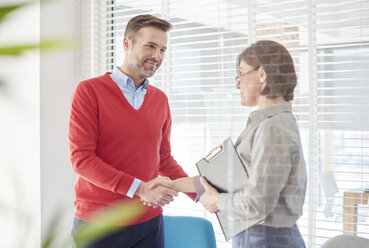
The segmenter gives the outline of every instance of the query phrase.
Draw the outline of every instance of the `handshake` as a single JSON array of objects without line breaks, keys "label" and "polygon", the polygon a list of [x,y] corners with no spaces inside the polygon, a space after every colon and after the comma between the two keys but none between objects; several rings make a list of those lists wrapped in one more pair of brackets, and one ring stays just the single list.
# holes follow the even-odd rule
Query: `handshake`
[{"label": "handshake", "polygon": [[173,201],[175,196],[178,196],[178,191],[175,190],[175,184],[172,180],[167,177],[158,177],[148,182],[143,182],[142,180],[135,194],[140,198],[144,205],[156,207],[159,206],[164,206],[168,204]]},{"label": "handshake", "polygon": [[168,204],[173,201],[175,196],[178,196],[178,192],[191,193],[197,193],[200,197],[200,201],[204,207],[210,212],[213,213],[218,210],[217,205],[217,201],[219,193],[210,185],[208,183],[204,178],[198,176],[196,177],[186,177],[177,179],[173,181],[167,177],[158,177],[148,182],[141,182],[136,192],[136,194],[141,200],[144,205],[152,207],[164,206]]}]

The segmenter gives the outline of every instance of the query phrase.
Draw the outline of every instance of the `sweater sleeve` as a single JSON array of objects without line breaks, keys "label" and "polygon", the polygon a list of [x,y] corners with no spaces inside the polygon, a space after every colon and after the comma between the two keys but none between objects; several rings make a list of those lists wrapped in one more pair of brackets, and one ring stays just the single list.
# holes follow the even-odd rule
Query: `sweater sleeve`
[{"label": "sweater sleeve", "polygon": [[73,169],[76,174],[91,183],[103,189],[119,194],[126,195],[134,179],[134,177],[114,168],[99,158],[96,153],[99,131],[98,132],[99,122],[98,100],[95,93],[91,87],[85,80],[77,86],[72,99],[69,126],[69,137],[70,157]]},{"label": "sweater sleeve", "polygon": [[[171,118],[169,106],[167,103],[167,117],[162,129],[162,138],[160,150],[160,156],[159,175],[168,177],[173,180],[184,177],[189,177],[184,171],[182,167],[176,161],[171,154],[170,138],[171,128]],[[184,193],[188,196],[194,201],[196,197],[196,193]]]}]

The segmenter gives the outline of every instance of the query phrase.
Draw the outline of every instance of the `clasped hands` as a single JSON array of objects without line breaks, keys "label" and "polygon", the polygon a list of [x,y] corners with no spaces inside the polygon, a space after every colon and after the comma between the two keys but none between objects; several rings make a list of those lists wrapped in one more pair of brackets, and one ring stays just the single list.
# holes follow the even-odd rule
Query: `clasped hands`
[{"label": "clasped hands", "polygon": [[140,199],[144,205],[156,207],[161,206],[168,204],[174,200],[174,196],[178,196],[178,192],[173,189],[173,181],[167,177],[158,177],[148,182],[143,182],[142,180],[135,194],[140,197]]},{"label": "clasped hands", "polygon": [[[192,178],[187,178],[187,180],[180,179],[173,181],[166,177],[158,177],[146,183],[142,181],[136,193],[140,197],[143,204],[151,207],[163,206],[170,203],[174,200],[174,196],[178,196],[178,192],[191,192],[194,187]],[[209,185],[205,178],[200,177],[200,182],[204,188],[204,192],[201,196],[199,200],[202,204],[205,209],[212,213],[218,211],[217,202],[219,194],[216,189]],[[191,191],[187,191],[190,187]]]}]

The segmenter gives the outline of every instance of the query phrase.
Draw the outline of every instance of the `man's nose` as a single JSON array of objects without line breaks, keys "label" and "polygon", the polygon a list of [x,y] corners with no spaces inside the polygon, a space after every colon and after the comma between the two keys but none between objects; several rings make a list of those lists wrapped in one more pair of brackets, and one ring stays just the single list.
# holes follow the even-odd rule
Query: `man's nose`
[{"label": "man's nose", "polygon": [[161,49],[156,49],[154,53],[152,54],[152,58],[156,61],[160,61],[162,57],[160,50]]}]

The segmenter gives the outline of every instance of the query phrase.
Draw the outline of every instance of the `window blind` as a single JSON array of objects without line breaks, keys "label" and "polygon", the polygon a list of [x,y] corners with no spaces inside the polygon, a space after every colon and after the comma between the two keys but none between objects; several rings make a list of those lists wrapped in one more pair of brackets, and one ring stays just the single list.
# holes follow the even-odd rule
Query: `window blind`
[{"label": "window blind", "polygon": [[[319,247],[329,238],[342,233],[345,224],[345,232],[369,238],[369,226],[368,205],[358,204],[356,212],[347,213],[351,205],[343,204],[357,201],[357,194],[369,187],[369,115],[367,111],[369,91],[369,2],[361,0],[347,0],[339,2],[330,0],[315,1],[311,0],[284,0],[276,2],[269,0],[240,1],[236,0],[200,1],[161,0],[113,1],[81,1],[80,8],[87,10],[81,17],[81,51],[81,73],[86,77],[101,74],[122,63],[124,55],[122,43],[125,26],[129,19],[139,14],[149,13],[168,20],[172,23],[173,29],[169,32],[168,48],[164,62],[150,82],[166,92],[170,103],[173,122],[171,143],[174,157],[190,175],[197,175],[195,163],[211,149],[230,136],[234,141],[245,127],[248,115],[254,108],[241,107],[239,91],[235,88],[236,57],[248,45],[257,40],[268,39],[278,41],[287,47],[293,57],[298,78],[293,105],[293,111],[299,125],[308,173],[308,188],[303,215],[297,223],[308,247]],[[215,228],[218,247],[231,247],[231,243],[225,241],[214,215],[206,212],[199,203],[194,203],[182,195],[172,204],[165,208],[165,214],[202,216],[211,220]],[[351,216],[356,217],[357,225],[353,222]]]},{"label": "window blind", "polygon": [[[316,150],[318,157],[317,163],[314,167],[314,177],[309,180],[319,187],[312,197],[316,197],[314,206],[316,227],[314,244],[320,245],[327,237],[341,234],[344,224],[346,229],[355,226],[358,231],[346,230],[344,234],[354,234],[368,238],[369,228],[368,204],[357,204],[357,211],[351,211],[354,203],[362,200],[357,193],[362,193],[369,185],[369,115],[367,111],[369,91],[368,77],[369,73],[369,31],[369,5],[368,1],[349,1],[337,2],[329,0],[317,1],[316,8],[316,31],[317,55],[316,74],[317,113]],[[349,195],[351,191],[354,195]],[[354,219],[349,217],[353,215]]]},{"label": "window blind", "polygon": [[[255,18],[254,23],[255,33],[254,40],[274,40],[284,45],[289,51],[293,59],[296,71],[298,84],[295,89],[293,104],[293,112],[296,118],[300,130],[303,149],[307,166],[311,166],[309,154],[310,144],[309,136],[311,135],[310,130],[311,126],[309,117],[310,109],[309,84],[312,80],[309,70],[313,69],[309,63],[309,56],[315,56],[309,52],[309,43],[308,39],[309,33],[309,9],[307,1],[298,0],[292,1],[286,1],[273,2],[271,1],[255,1],[253,7]],[[308,246],[311,241],[311,237],[309,238],[308,234],[316,229],[309,228],[309,218],[312,218],[311,212],[311,207],[309,207],[309,197],[306,196],[303,215],[299,220],[298,225],[301,233]],[[308,196],[310,192],[308,186],[307,195]],[[311,183],[309,179],[307,183]]]}]

